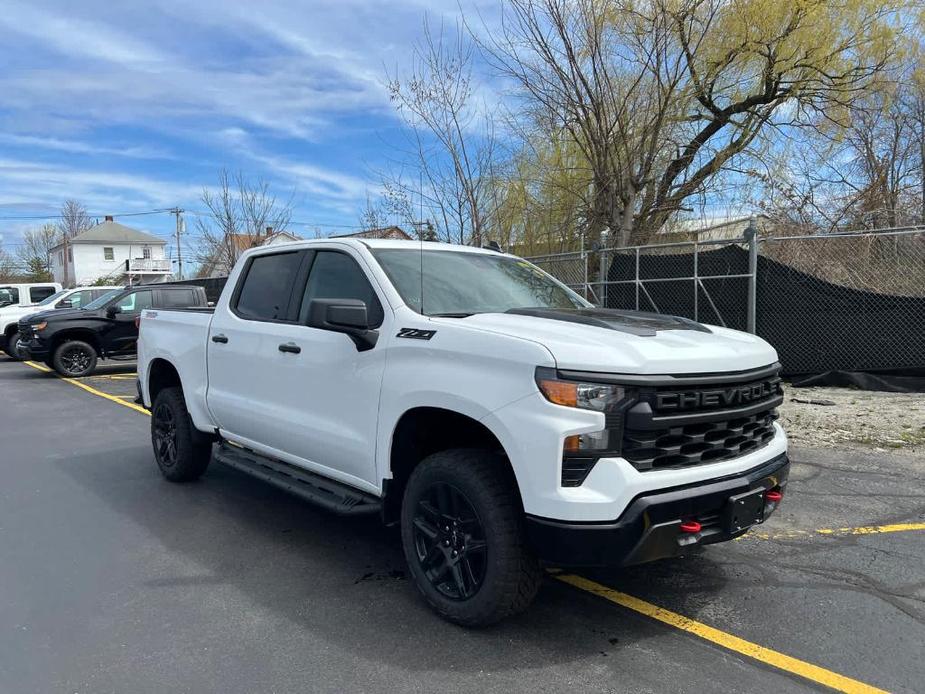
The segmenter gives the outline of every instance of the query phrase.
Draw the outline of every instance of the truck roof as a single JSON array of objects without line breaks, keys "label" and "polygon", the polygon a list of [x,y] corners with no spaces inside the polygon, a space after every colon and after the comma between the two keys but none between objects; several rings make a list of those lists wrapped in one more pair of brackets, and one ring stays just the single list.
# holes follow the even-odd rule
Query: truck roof
[{"label": "truck roof", "polygon": [[487,248],[481,248],[458,244],[412,240],[341,238],[324,238],[287,242],[271,246],[257,247],[263,250],[270,248],[291,247],[300,248],[329,243],[345,244],[356,247],[365,247],[371,249],[397,249],[416,250],[465,252],[498,255],[498,251]]}]

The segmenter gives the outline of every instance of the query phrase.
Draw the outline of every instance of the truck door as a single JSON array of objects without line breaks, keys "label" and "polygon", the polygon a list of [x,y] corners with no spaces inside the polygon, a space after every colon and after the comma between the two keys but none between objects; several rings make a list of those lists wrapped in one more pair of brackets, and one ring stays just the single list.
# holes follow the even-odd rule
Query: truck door
[{"label": "truck door", "polygon": [[135,319],[143,309],[151,308],[153,304],[153,290],[138,290],[125,295],[117,302],[118,312],[111,316],[107,315],[105,319],[107,324],[102,337],[104,347],[109,354],[130,353],[135,351],[138,337],[138,329],[135,324]]},{"label": "truck door", "polygon": [[[375,324],[386,322],[381,301],[358,261],[350,252],[332,249],[302,252],[299,267],[279,253],[254,256],[231,300],[231,311],[216,311],[209,342],[209,406],[222,429],[259,445],[268,453],[350,482],[362,481],[375,486],[375,451],[379,396],[384,368],[384,350],[379,347],[360,353],[351,339],[343,334],[306,327],[308,304],[312,298],[363,299]],[[288,294],[277,286],[281,277],[291,277]],[[288,306],[285,313],[273,313],[276,307]]]}]

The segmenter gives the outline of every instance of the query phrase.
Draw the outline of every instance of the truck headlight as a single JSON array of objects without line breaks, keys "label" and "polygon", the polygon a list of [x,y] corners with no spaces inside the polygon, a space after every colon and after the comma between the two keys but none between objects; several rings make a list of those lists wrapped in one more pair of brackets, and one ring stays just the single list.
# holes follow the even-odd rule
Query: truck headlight
[{"label": "truck headlight", "polygon": [[623,424],[623,414],[635,400],[635,393],[621,385],[604,383],[573,381],[560,378],[555,369],[540,367],[536,369],[536,383],[547,400],[558,405],[602,412],[605,418],[605,428],[599,431],[567,436],[563,444],[563,457],[568,458],[587,458],[591,460],[619,455],[622,446]]},{"label": "truck headlight", "polygon": [[623,386],[608,384],[579,382],[564,380],[557,378],[553,369],[537,368],[536,379],[539,389],[550,402],[560,405],[604,412],[625,398],[626,390]]},{"label": "truck headlight", "polygon": [[43,321],[39,323],[38,323],[33,326],[33,331],[37,333],[43,330],[47,327],[47,321]]}]

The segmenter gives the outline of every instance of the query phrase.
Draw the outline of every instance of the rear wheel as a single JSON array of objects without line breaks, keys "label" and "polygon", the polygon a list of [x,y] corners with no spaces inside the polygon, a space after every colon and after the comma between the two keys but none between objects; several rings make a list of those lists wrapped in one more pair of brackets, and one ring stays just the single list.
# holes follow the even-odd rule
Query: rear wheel
[{"label": "rear wheel", "polygon": [[171,387],[160,390],[153,404],[151,420],[151,435],[155,458],[159,468],[164,477],[173,482],[185,482],[197,479],[204,473],[211,459],[211,439],[194,429],[186,407],[182,389],[178,387]]},{"label": "rear wheel", "polygon": [[90,375],[94,370],[97,363],[97,353],[93,346],[80,340],[69,340],[58,346],[54,353],[52,360],[53,367],[57,373],[65,377],[75,378]]},{"label": "rear wheel", "polygon": [[405,556],[416,585],[432,608],[444,618],[467,627],[491,624],[523,610],[531,603],[541,583],[542,573],[538,561],[526,545],[521,511],[513,485],[497,457],[488,451],[458,449],[434,453],[420,463],[409,479],[403,500],[401,529]]}]

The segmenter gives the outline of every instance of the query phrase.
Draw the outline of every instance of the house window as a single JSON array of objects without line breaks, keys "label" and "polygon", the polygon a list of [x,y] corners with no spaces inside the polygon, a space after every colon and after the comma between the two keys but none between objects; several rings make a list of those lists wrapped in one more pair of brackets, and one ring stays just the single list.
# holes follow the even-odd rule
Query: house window
[{"label": "house window", "polygon": [[64,258],[63,251],[59,251],[57,255],[58,257],[58,263],[59,265],[63,265],[63,260]]},{"label": "house window", "polygon": [[150,259],[151,257],[151,251],[150,247],[146,246],[142,248],[142,255],[143,259]]},{"label": "house window", "polygon": [[72,247],[68,247],[67,252],[68,258],[68,262],[73,263],[73,249]]},{"label": "house window", "polygon": [[103,247],[104,255],[104,260],[109,261],[114,260],[114,251],[113,247]]}]

